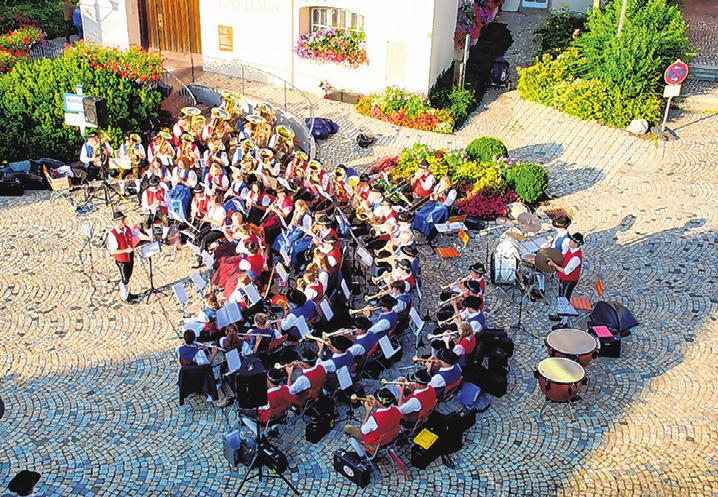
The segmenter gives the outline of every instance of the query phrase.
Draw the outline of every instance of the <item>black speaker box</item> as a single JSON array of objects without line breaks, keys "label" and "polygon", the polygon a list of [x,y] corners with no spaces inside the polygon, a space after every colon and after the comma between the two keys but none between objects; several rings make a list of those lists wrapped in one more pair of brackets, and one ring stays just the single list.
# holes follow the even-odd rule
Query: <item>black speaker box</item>
[{"label": "black speaker box", "polygon": [[268,403],[267,388],[267,372],[259,359],[252,357],[246,357],[235,375],[235,392],[238,405],[242,408],[251,409],[263,406]]},{"label": "black speaker box", "polygon": [[104,98],[98,97],[87,96],[83,98],[83,108],[86,122],[100,128],[106,128],[108,125],[108,114],[106,102]]},{"label": "black speaker box", "polygon": [[267,467],[279,473],[283,473],[288,468],[288,461],[284,453],[274,446],[267,442],[263,442],[262,445],[261,462]]},{"label": "black speaker box", "polygon": [[365,487],[370,483],[371,468],[369,462],[359,456],[356,452],[343,450],[340,450],[334,453],[334,457],[333,466],[336,471],[341,474],[360,487]]}]

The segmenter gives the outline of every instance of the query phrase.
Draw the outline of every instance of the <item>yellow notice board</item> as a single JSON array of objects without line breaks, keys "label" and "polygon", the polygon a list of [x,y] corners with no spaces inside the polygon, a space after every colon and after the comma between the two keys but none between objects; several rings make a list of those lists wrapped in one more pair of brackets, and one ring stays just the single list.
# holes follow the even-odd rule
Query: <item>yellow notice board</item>
[{"label": "yellow notice board", "polygon": [[233,26],[218,25],[218,33],[219,51],[233,51]]}]

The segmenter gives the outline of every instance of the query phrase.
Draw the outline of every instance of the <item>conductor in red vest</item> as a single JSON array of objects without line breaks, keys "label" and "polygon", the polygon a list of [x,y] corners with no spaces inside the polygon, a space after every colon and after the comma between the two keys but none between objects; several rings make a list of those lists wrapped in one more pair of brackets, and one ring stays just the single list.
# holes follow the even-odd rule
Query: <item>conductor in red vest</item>
[{"label": "conductor in red vest", "polygon": [[127,225],[125,215],[120,211],[116,211],[113,216],[114,226],[107,236],[107,246],[110,253],[113,257],[120,271],[121,279],[119,286],[121,299],[126,302],[135,303],[138,295],[129,292],[129,283],[133,272],[134,260],[134,249],[137,243],[141,239],[145,239],[149,240],[149,236],[133,229]]},{"label": "conductor in red vest", "polygon": [[579,280],[583,262],[583,255],[581,247],[584,245],[584,236],[580,233],[569,234],[569,247],[565,254],[561,266],[549,260],[548,264],[556,270],[559,281],[559,296],[564,297],[570,301],[572,293]]},{"label": "conductor in red vest", "polygon": [[387,388],[382,388],[377,393],[377,397],[369,395],[364,402],[365,414],[360,428],[348,424],[343,428],[344,433],[357,440],[369,454],[374,454],[378,448],[389,444],[395,440],[399,433],[401,425],[402,413],[396,405],[397,400],[393,393]]}]

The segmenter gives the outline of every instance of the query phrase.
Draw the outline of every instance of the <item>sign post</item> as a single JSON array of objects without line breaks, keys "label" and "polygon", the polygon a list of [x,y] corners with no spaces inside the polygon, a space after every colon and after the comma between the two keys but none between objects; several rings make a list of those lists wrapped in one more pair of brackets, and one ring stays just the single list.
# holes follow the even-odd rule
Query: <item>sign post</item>
[{"label": "sign post", "polygon": [[667,121],[672,100],[672,98],[680,95],[681,87],[682,84],[688,76],[688,67],[686,63],[678,59],[665,70],[664,79],[667,85],[664,90],[663,96],[668,98],[663,120],[661,127],[661,131],[665,131]]}]

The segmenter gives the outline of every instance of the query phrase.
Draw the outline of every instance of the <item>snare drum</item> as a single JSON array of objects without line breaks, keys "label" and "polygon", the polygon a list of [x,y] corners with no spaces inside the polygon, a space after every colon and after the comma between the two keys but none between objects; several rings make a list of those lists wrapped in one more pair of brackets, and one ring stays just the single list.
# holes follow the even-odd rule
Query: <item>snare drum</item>
[{"label": "snare drum", "polygon": [[587,366],[592,359],[598,357],[598,352],[599,344],[593,336],[583,331],[575,329],[558,329],[553,331],[546,337],[545,341],[550,357],[563,357],[577,362],[583,366]]},{"label": "snare drum", "polygon": [[538,382],[539,387],[546,397],[546,398],[555,402],[565,402],[572,401],[578,394],[580,386],[586,383],[585,372],[581,365],[569,359],[558,357],[553,357],[542,360],[534,374]]}]

